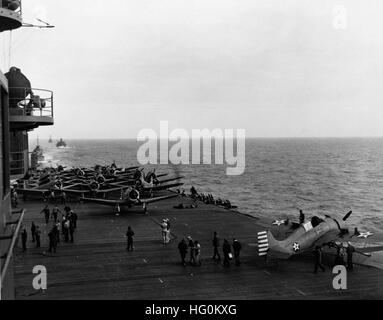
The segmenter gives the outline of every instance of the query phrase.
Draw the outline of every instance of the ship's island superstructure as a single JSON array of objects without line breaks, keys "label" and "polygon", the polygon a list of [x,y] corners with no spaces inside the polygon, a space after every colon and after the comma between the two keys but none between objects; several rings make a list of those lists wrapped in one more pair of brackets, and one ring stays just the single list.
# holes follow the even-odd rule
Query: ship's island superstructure
[{"label": "ship's island superstructure", "polygon": [[[13,252],[24,215],[24,210],[11,210],[11,180],[18,179],[26,174],[30,166],[30,158],[28,140],[28,133],[40,126],[53,125],[53,92],[49,90],[32,88],[29,79],[16,67],[11,67],[7,73],[0,72],[0,138],[1,145],[0,152],[0,264],[1,278],[1,299],[13,299],[15,295],[13,273]],[[20,0],[0,0],[0,33],[15,30],[22,26],[22,5]]]}]

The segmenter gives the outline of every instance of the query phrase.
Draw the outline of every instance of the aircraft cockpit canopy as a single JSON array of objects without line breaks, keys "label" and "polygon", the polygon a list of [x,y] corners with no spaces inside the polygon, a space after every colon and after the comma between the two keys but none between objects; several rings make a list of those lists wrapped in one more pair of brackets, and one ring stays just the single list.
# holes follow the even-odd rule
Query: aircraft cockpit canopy
[{"label": "aircraft cockpit canopy", "polygon": [[311,219],[311,223],[313,228],[314,228],[320,224],[321,223],[325,221],[317,216],[313,216]]}]

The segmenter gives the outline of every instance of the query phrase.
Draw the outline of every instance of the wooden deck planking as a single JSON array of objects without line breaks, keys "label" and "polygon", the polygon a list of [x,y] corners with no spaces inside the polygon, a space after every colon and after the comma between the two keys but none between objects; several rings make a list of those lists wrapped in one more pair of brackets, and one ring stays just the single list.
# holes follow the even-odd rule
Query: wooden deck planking
[{"label": "wooden deck planking", "polygon": [[[256,242],[256,233],[265,228],[259,220],[211,205],[199,204],[197,209],[173,209],[173,206],[180,203],[191,204],[191,199],[179,197],[150,205],[148,215],[144,215],[141,208],[134,208],[118,216],[113,215],[114,209],[102,206],[72,204],[78,214],[79,218],[74,244],[60,244],[57,254],[45,256],[41,253],[47,249],[47,231],[41,211],[43,204],[36,202],[24,203],[27,213],[25,223],[29,234],[31,220],[37,222],[42,227],[42,249],[28,248],[27,253],[18,252],[15,263],[16,298],[21,299],[311,299],[383,298],[383,270],[360,266],[356,266],[355,271],[349,274],[348,285],[350,289],[340,292],[335,291],[331,285],[333,276],[329,267],[325,273],[312,274],[314,260],[310,257],[297,258],[274,265],[265,265],[264,261],[257,256],[257,249],[248,244]],[[242,264],[239,268],[233,265],[227,270],[212,260],[211,238],[213,231],[218,231],[221,239],[226,238],[230,241],[236,237],[243,243]],[[189,266],[185,268],[180,265],[177,247],[179,240],[189,235],[200,241],[202,248],[202,267]],[[36,293],[31,285],[33,277],[32,267],[40,264],[46,266],[48,271],[48,291]],[[167,245],[161,244],[161,230],[159,224],[163,218],[170,218],[173,241]],[[124,235],[129,224],[135,231],[135,252],[127,252]]]}]

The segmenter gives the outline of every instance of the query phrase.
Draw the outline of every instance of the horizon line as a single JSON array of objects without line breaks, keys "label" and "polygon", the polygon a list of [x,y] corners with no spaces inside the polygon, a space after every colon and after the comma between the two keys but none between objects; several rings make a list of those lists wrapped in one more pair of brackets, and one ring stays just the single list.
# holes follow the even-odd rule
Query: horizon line
[{"label": "horizon line", "polygon": [[[263,136],[255,136],[245,137],[245,139],[358,139],[379,138],[383,138],[383,135],[379,136],[305,136],[301,137],[297,136],[286,136],[288,137],[276,136],[269,137]],[[70,140],[136,140],[137,142],[137,138],[125,137],[127,138],[80,138],[63,138],[59,137],[61,138],[52,138],[52,140],[62,139],[65,140],[65,139]],[[43,138],[39,137],[39,140],[49,140],[49,138]],[[189,140],[190,140],[194,138],[190,137]],[[161,140],[167,140],[165,139],[158,139]]]}]

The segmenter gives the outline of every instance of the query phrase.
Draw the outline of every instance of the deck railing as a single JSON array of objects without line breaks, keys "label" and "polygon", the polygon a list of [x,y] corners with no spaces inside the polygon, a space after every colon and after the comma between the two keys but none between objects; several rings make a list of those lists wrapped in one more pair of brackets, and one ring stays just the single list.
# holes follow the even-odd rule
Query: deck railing
[{"label": "deck railing", "polygon": [[[1,273],[0,274],[0,301],[1,299],[1,290],[8,268],[10,262],[13,255],[14,248],[16,244],[17,240],[25,214],[25,210],[23,209],[18,220],[14,221],[6,224],[12,225],[13,233],[7,236],[4,236],[1,240],[6,240],[10,239],[10,244],[7,251],[4,256],[5,261],[3,265],[0,268]],[[2,256],[1,261],[3,258]]]},{"label": "deck railing", "polygon": [[28,116],[53,117],[53,92],[49,90],[44,89],[30,88],[14,87],[10,87],[9,91],[15,94],[9,96],[10,107],[9,110],[11,116]]}]

